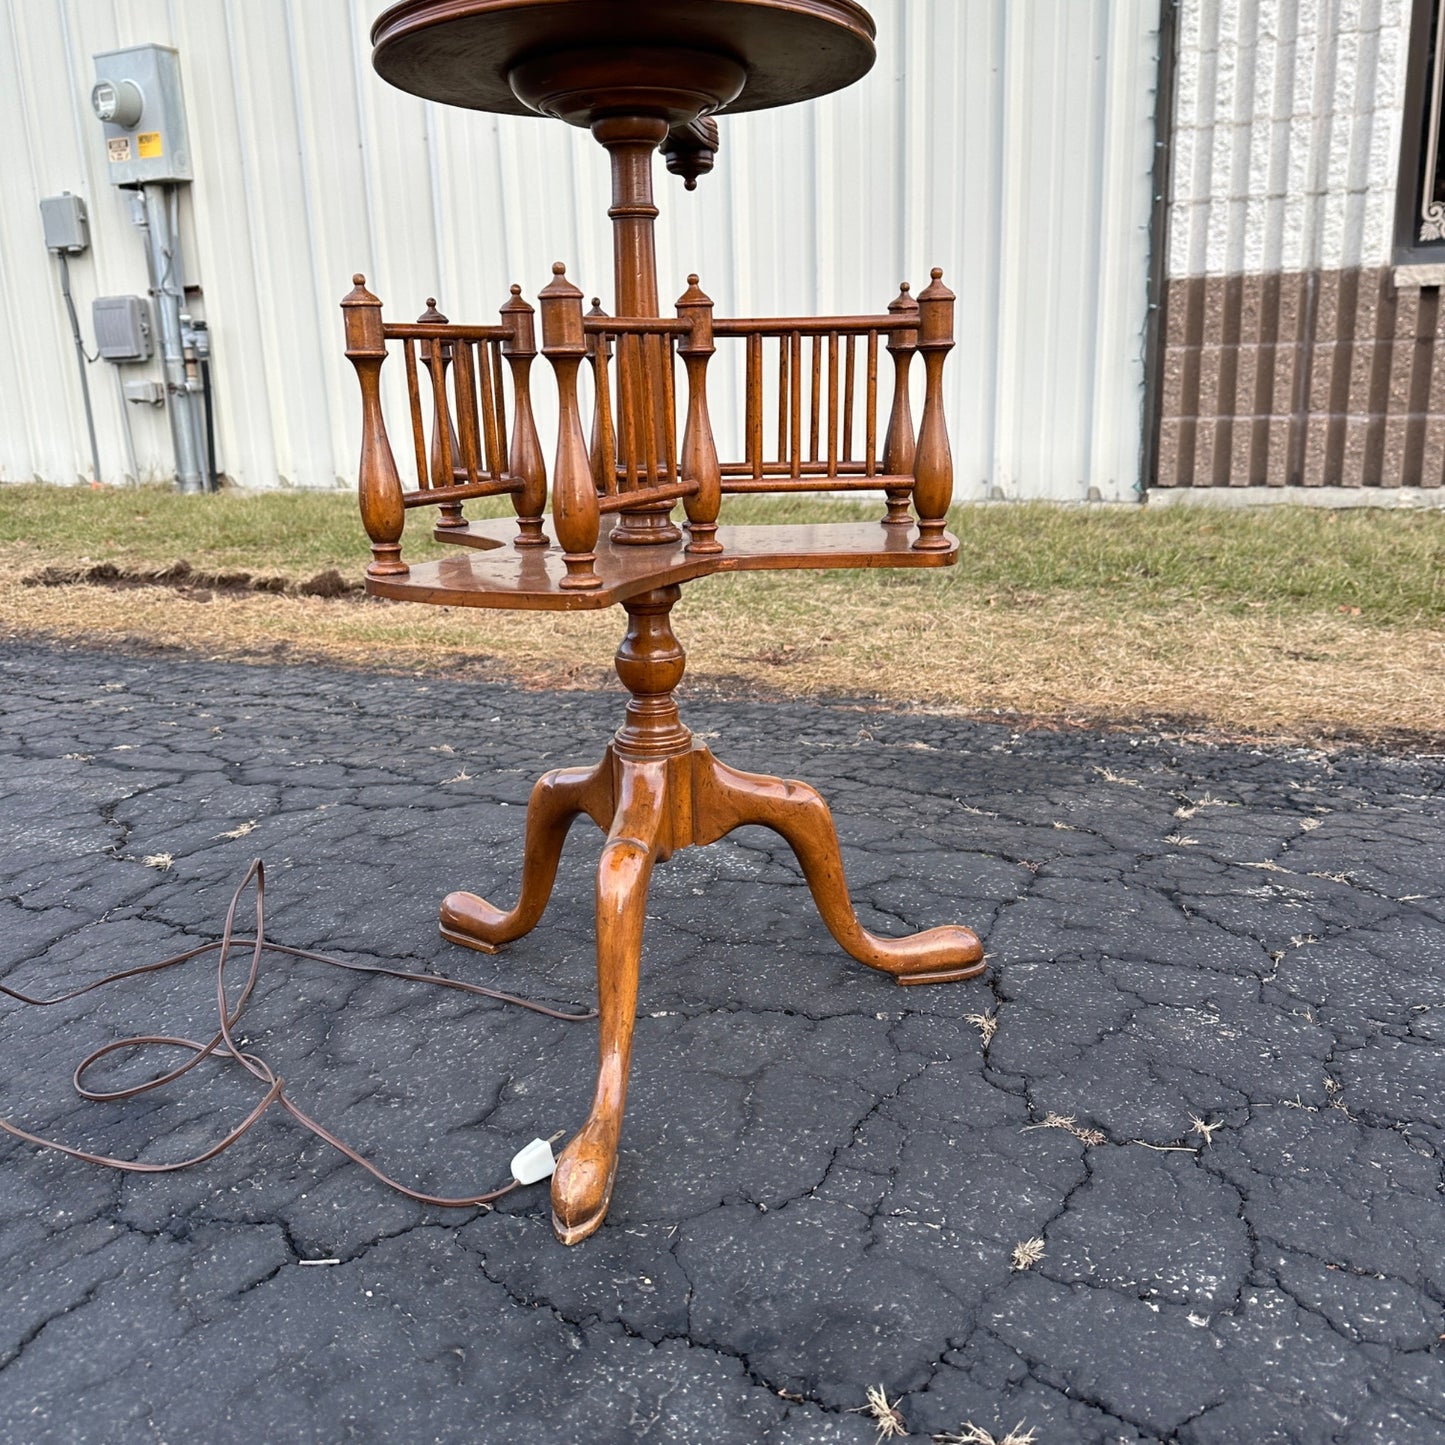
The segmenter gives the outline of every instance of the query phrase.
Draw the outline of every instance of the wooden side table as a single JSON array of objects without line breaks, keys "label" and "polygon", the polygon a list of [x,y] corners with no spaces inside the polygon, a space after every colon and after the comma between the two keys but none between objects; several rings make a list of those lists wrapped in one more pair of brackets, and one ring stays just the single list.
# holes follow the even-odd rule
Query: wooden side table
[{"label": "wooden side table", "polygon": [[[359,499],[373,554],[365,585],[372,596],[452,606],[541,610],[623,607],[629,620],[615,666],[630,696],[621,728],[597,765],[555,770],[537,780],[528,808],[521,899],[506,911],[469,892],[451,892],[441,904],[441,932],[450,940],[488,952],[527,933],[542,918],[570,823],[585,813],[607,832],[596,888],[600,1066],[590,1117],[563,1151],[552,1185],[553,1225],[564,1243],[581,1241],[602,1223],[611,1195],[629,1071],[647,890],[654,863],[753,823],[775,829],[795,850],[824,923],[850,955],[908,985],[971,978],[983,969],[980,941],[958,924],[890,940],[863,929],[848,898],[836,832],[826,802],[807,784],[732,770],[691,737],[673,698],[686,662],[669,617],[685,583],[717,573],[762,569],[950,566],[959,546],[943,525],[953,486],[942,400],[942,366],[953,341],[953,299],[938,271],[916,300],[906,286],[884,312],[833,318],[718,318],[694,275],[669,318],[659,315],[651,167],[657,149],[690,186],[712,166],[719,139],[713,114],[789,104],[832,91],[864,75],[874,60],[872,19],[854,0],[406,0],[382,13],[372,30],[376,70],[395,85],[444,103],[510,114],[540,113],[588,127],[611,156],[616,314],[584,306],[560,262],[540,296],[542,351],[556,375],[559,417],[549,516],[544,459],[530,404],[536,313],[515,285],[494,326],[453,325],[431,303],[415,324],[388,323],[361,275],[341,306],[364,401]],[[719,526],[725,493],[882,490],[888,504],[880,525]],[[747,385],[744,456],[720,461],[707,408],[707,374],[719,345],[740,344]],[[411,411],[415,485],[403,486],[382,416],[378,373],[389,352],[400,351]],[[400,549],[406,511],[436,506],[434,536],[458,549],[440,562],[407,564]],[[510,495],[516,521],[468,521],[461,504],[485,495]],[[926,401],[915,433],[907,388],[914,353],[923,356]],[[892,370],[892,401],[883,426],[879,373]],[[591,379],[591,428],[584,428],[579,375]]]}]

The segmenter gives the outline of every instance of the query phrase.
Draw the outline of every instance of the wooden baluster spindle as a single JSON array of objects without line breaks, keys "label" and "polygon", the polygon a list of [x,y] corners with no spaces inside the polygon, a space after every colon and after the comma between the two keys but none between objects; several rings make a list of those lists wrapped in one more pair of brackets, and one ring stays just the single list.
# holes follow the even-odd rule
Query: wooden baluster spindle
[{"label": "wooden baluster spindle", "polygon": [[814,334],[812,338],[812,362],[810,408],[809,450],[808,459],[814,463],[819,459],[819,435],[820,413],[822,337],[818,334]]},{"label": "wooden baluster spindle", "polygon": [[403,356],[415,453],[417,489],[424,490],[430,486],[429,465],[427,456],[426,437],[420,397],[417,358],[417,342],[409,337],[403,341]]},{"label": "wooden baluster spindle", "polygon": [[795,479],[801,477],[802,450],[802,340],[800,331],[789,332],[790,382],[789,404],[790,428],[789,450],[790,476]]},{"label": "wooden baluster spindle", "polygon": [[839,459],[838,442],[839,418],[839,340],[837,331],[829,331],[828,336],[828,385],[827,402],[828,408],[826,445],[827,449],[827,476],[836,479]]},{"label": "wooden baluster spindle", "polygon": [[496,405],[496,395],[490,344],[484,338],[475,345],[475,383],[481,406],[481,439],[485,460],[485,469],[490,479],[499,479],[504,468]]},{"label": "wooden baluster spindle", "polygon": [[641,486],[647,488],[660,484],[659,466],[660,378],[655,365],[656,353],[652,343],[656,338],[646,335],[633,335],[627,339],[633,344],[633,355],[637,365],[636,373],[640,381],[640,432],[644,443]]},{"label": "wooden baluster spindle", "polygon": [[953,493],[953,466],[944,413],[943,392],[943,370],[946,357],[954,345],[953,320],[955,295],[942,282],[942,269],[933,268],[930,284],[918,297],[919,313],[918,349],[923,353],[926,379],[925,400],[916,448],[914,500],[919,520],[919,535],[913,544],[915,550],[947,551],[951,545],[944,532],[946,515]]},{"label": "wooden baluster spindle", "polygon": [[509,471],[509,459],[506,452],[508,434],[507,425],[507,411],[503,373],[504,348],[502,340],[494,339],[489,342],[482,343],[488,350],[493,383],[494,416],[499,446],[499,454],[494,470],[494,477]]},{"label": "wooden baluster spindle", "polygon": [[453,382],[457,412],[461,423],[461,463],[467,484],[478,484],[481,469],[480,440],[477,410],[477,381],[472,344],[464,339],[452,343],[451,350],[454,363]]},{"label": "wooden baluster spindle", "polygon": [[522,297],[520,285],[512,284],[508,301],[500,308],[500,315],[510,334],[501,344],[512,377],[515,415],[510,441],[508,469],[513,479],[524,484],[513,496],[519,531],[513,545],[520,547],[549,545],[542,529],[542,518],[547,498],[546,472],[530,399],[530,369],[537,352],[533,322],[534,310]]},{"label": "wooden baluster spindle", "polygon": [[869,477],[876,475],[878,462],[877,453],[877,402],[878,346],[879,332],[871,329],[867,334],[867,372],[865,414],[865,475]]},{"label": "wooden baluster spindle", "polygon": [[559,585],[570,590],[592,589],[602,585],[594,570],[600,515],[578,400],[578,371],[586,353],[581,292],[566,279],[563,262],[553,263],[553,281],[539,293],[544,351],[556,374],[559,404],[558,437],[553,486],[553,522],[559,544],[564,548],[565,575]]},{"label": "wooden baluster spindle", "polygon": [[676,303],[677,316],[690,322],[690,331],[677,348],[685,363],[688,385],[688,407],[682,447],[682,478],[698,483],[698,491],[684,499],[689,537],[686,552],[697,554],[718,553],[724,548],[716,536],[721,499],[721,477],[706,395],[706,371],[715,349],[712,325],[713,301],[699,289],[697,275],[688,276],[688,288]]},{"label": "wooden baluster spindle", "polygon": [[[885,475],[912,478],[914,474],[915,440],[909,393],[909,371],[918,340],[916,327],[903,331],[890,333],[887,348],[894,362],[894,394],[884,445],[883,470]],[[885,487],[887,512],[882,525],[909,528],[914,524],[908,507],[913,486]],[[900,319],[917,320],[918,304],[911,295],[909,283],[901,283],[899,295],[886,309]]]},{"label": "wooden baluster spindle", "polygon": [[387,355],[380,300],[365,288],[365,277],[358,272],[353,278],[354,288],[342,301],[346,341],[346,355],[356,368],[362,397],[362,439],[358,494],[362,520],[372,544],[373,559],[366,571],[376,577],[406,575],[410,570],[402,560],[400,544],[405,518],[401,484],[385,428],[379,389],[379,371]]},{"label": "wooden baluster spindle", "polygon": [[750,333],[746,341],[746,391],[745,422],[747,434],[746,443],[746,456],[754,480],[763,476],[763,392],[762,336]]},{"label": "wooden baluster spindle", "polygon": [[[453,343],[422,341],[419,354],[432,383],[433,403],[433,419],[430,455],[430,487],[446,487],[454,484],[453,466],[462,451],[446,400],[447,370],[453,359]],[[436,527],[446,529],[464,528],[468,525],[459,500],[440,504]],[[427,298],[427,309],[417,318],[418,324],[447,325],[449,319],[438,310],[435,298]]]},{"label": "wooden baluster spindle", "polygon": [[[613,353],[611,337],[606,333],[595,333],[587,336],[588,356],[594,379],[594,403],[591,439],[589,451],[595,486],[600,495],[611,495],[616,489],[617,444],[612,402],[609,366]],[[608,314],[600,307],[600,298],[593,297],[588,319],[607,318]]]},{"label": "wooden baluster spindle", "polygon": [[619,469],[625,474],[616,481],[614,488],[630,493],[637,489],[639,472],[638,453],[639,442],[637,357],[636,338],[626,333],[619,333],[617,346],[620,458]]},{"label": "wooden baluster spindle", "polygon": [[786,336],[779,334],[778,339],[777,446],[776,461],[784,464],[787,460],[788,416],[788,344]]},{"label": "wooden baluster spindle", "polygon": [[666,484],[674,485],[678,482],[678,452],[676,430],[676,358],[673,339],[670,335],[661,335],[655,338],[656,349],[659,354],[662,380],[662,410],[665,435],[663,449]]},{"label": "wooden baluster spindle", "polygon": [[855,401],[856,335],[850,332],[842,338],[846,354],[843,414],[842,460],[849,463],[852,459],[853,431]]}]

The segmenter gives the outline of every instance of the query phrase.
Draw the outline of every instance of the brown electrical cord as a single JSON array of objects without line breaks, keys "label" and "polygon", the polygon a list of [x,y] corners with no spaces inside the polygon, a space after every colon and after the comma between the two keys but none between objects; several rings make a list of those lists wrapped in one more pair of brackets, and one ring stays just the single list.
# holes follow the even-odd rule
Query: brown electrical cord
[{"label": "brown electrical cord", "polygon": [[[26,1131],[0,1117],[0,1130],[25,1141],[94,1164],[134,1173],[167,1173],[199,1165],[223,1153],[245,1135],[276,1104],[300,1124],[390,1188],[419,1203],[446,1209],[486,1205],[519,1186],[515,1180],[488,1193],[465,1197],[434,1196],[407,1188],[302,1110],[284,1092],[284,1082],[263,1059],[240,1048],[231,1035],[258,981],[262,954],[269,951],[358,972],[443,987],[512,1004],[557,1020],[579,1022],[596,1018],[596,1010],[565,1012],[498,990],[445,977],[354,963],[321,953],[276,944],[265,939],[263,925],[265,881],[263,860],[255,859],[232,896],[221,939],[151,963],[116,972],[54,998],[37,998],[0,983],[0,993],[21,1003],[41,1007],[55,1006],[128,978],[162,971],[212,951],[219,951],[216,969],[217,1032],[205,1043],[168,1035],[141,1035],[114,1041],[93,1051],[78,1063],[72,1081],[82,1099],[111,1103],[139,1096],[179,1079],[207,1057],[234,1060],[266,1088],[262,1099],[240,1124],[218,1142],[194,1157],[170,1163],[137,1162],[91,1153]],[[190,1056],[183,1063],[143,1083],[116,1090],[91,1089],[83,1082],[89,1069],[113,1053],[161,1048],[187,1050]],[[251,961],[246,980],[233,1009],[229,1006],[224,977],[232,946],[251,945]],[[255,937],[239,937],[234,934],[235,915],[241,899],[255,880]]]}]

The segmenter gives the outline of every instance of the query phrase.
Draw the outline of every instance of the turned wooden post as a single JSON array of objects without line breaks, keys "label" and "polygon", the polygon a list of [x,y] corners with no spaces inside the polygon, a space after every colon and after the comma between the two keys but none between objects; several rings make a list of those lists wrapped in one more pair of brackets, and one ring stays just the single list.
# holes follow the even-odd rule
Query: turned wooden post
[{"label": "turned wooden post", "polygon": [[688,290],[675,302],[678,317],[691,323],[689,332],[677,349],[684,360],[688,381],[688,407],[682,447],[681,474],[684,479],[698,482],[698,491],[684,499],[689,536],[686,552],[697,554],[717,553],[724,549],[716,537],[721,498],[721,476],[706,397],[706,372],[714,347],[712,323],[713,301],[699,289],[697,274],[688,276]]},{"label": "turned wooden post", "polygon": [[553,520],[558,542],[564,550],[565,576],[559,584],[566,589],[592,589],[602,585],[594,570],[600,513],[578,402],[578,370],[586,354],[581,292],[566,279],[563,262],[553,265],[554,280],[539,293],[544,352],[556,373],[559,406],[557,447],[553,485]]},{"label": "turned wooden post", "polygon": [[[914,471],[915,439],[909,392],[909,376],[912,358],[918,342],[918,330],[890,333],[887,348],[894,362],[894,392],[884,445],[883,468],[885,475],[912,476]],[[912,527],[912,519],[909,509],[911,487],[885,488],[887,513],[882,523],[886,526]],[[902,319],[916,319],[920,307],[911,295],[909,282],[901,283],[899,295],[887,307],[888,312]]]},{"label": "turned wooden post", "polygon": [[[611,393],[609,365],[612,355],[612,343],[606,335],[593,333],[587,336],[588,357],[592,369],[594,385],[594,401],[590,456],[595,486],[600,496],[612,492],[615,486],[616,464],[616,438]],[[608,314],[601,308],[600,298],[594,297],[587,315],[588,320],[607,319]]]},{"label": "turned wooden post", "polygon": [[[659,316],[654,227],[658,211],[653,198],[652,179],[653,153],[670,131],[667,120],[651,115],[607,114],[591,121],[592,135],[609,151],[612,173],[612,203],[607,214],[613,221],[615,298],[616,315],[621,318],[649,318]],[[613,543],[664,544],[680,541],[681,534],[670,518],[673,501],[646,503],[622,510],[612,536]],[[669,427],[662,411],[661,365],[669,364],[644,338],[637,338],[637,355],[657,372],[651,413],[643,406],[640,394],[635,400],[629,435],[640,441],[646,428],[652,432],[653,448],[642,447],[642,455],[663,456]],[[657,476],[648,474],[644,486],[658,481]]]},{"label": "turned wooden post", "polygon": [[949,551],[950,545],[944,533],[946,514],[953,496],[953,466],[945,419],[942,388],[944,362],[954,343],[953,329],[954,295],[942,282],[942,269],[933,267],[930,284],[918,297],[919,317],[918,348],[923,354],[926,373],[925,401],[916,449],[914,502],[919,519],[919,535],[913,545],[915,550]]},{"label": "turned wooden post", "polygon": [[520,528],[513,545],[520,547],[549,545],[541,526],[547,498],[546,471],[530,399],[530,369],[537,352],[533,320],[535,310],[521,297],[521,286],[512,284],[509,299],[499,310],[509,334],[501,346],[512,376],[514,397],[514,414],[507,465],[512,477],[523,482],[522,490],[512,494]]},{"label": "turned wooden post", "polygon": [[358,273],[353,276],[354,288],[342,301],[347,346],[345,353],[357,370],[362,397],[362,439],[358,493],[361,516],[372,545],[373,559],[366,574],[376,577],[403,575],[410,571],[401,558],[400,543],[405,517],[401,483],[386,431],[379,393],[379,371],[387,355],[380,300],[366,289],[364,275]]},{"label": "turned wooden post", "polygon": [[626,599],[623,604],[628,617],[627,632],[615,655],[616,672],[630,694],[624,725],[616,732],[613,745],[620,756],[639,761],[652,761],[687,754],[692,744],[692,734],[681,721],[674,693],[685,672],[685,651],[671,628],[670,612],[681,596],[681,588],[670,584]]},{"label": "turned wooden post", "polygon": [[[430,485],[437,488],[450,487],[455,481],[454,466],[462,451],[447,399],[447,371],[453,359],[453,349],[451,343],[422,340],[419,350],[422,367],[428,376],[433,398],[433,424],[429,457]],[[459,500],[440,503],[436,527],[444,529],[466,528],[467,524]],[[438,310],[435,297],[428,297],[425,311],[417,318],[418,324],[447,325],[450,319]]]}]

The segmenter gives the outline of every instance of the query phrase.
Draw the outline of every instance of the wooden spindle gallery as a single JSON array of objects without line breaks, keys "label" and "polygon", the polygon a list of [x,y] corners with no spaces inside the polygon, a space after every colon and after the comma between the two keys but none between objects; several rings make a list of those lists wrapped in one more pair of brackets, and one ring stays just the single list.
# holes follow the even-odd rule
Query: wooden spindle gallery
[{"label": "wooden spindle gallery", "polygon": [[[855,82],[874,62],[874,25],[856,0],[676,0],[622,7],[585,0],[403,0],[373,26],[374,66],[391,84],[445,103],[507,114],[546,114],[589,129],[609,154],[613,185],[614,309],[583,294],[558,261],[532,307],[515,283],[495,325],[453,325],[431,301],[415,323],[390,323],[360,274],[342,303],[347,351],[362,390],[359,502],[372,553],[365,586],[374,597],[461,607],[572,611],[622,605],[629,621],[615,663],[628,697],[623,723],[599,764],[547,772],[531,792],[520,901],[505,911],[466,891],[441,902],[441,932],[452,941],[489,952],[540,922],[570,822],[586,813],[608,834],[596,880],[600,1063],[590,1115],[563,1152],[552,1185],[553,1225],[564,1242],[578,1242],[602,1225],[613,1189],[635,1016],[647,889],[654,864],[751,823],[773,828],[793,847],[826,927],[851,956],[906,985],[971,979],[983,969],[979,939],[959,924],[888,939],[862,929],[848,897],[836,833],[826,803],[807,785],[737,771],[716,760],[682,723],[675,697],[686,659],[669,621],[683,585],[718,573],[754,570],[950,566],[959,542],[945,530],[954,477],[943,403],[943,370],[953,340],[953,298],[937,268],[916,300],[907,284],[881,312],[831,317],[721,317],[693,274],[668,317],[660,314],[654,243],[653,156],[660,149],[690,190],[725,140],[711,116],[799,102]],[[878,520],[820,525],[728,525],[728,495],[856,492],[882,498]],[[412,480],[403,481],[387,431],[381,393],[383,363],[399,351],[409,413]],[[741,378],[742,436],[721,454],[708,403],[721,367]],[[408,511],[433,506],[432,537],[455,548],[441,561],[407,563],[401,546]],[[555,407],[555,435],[545,449],[532,414],[532,363],[541,350]],[[467,500],[509,496],[512,519],[468,519]],[[915,429],[910,397],[914,353],[923,356],[922,412]]]}]

